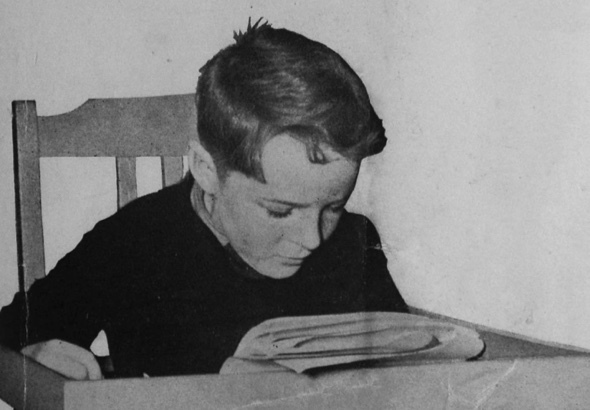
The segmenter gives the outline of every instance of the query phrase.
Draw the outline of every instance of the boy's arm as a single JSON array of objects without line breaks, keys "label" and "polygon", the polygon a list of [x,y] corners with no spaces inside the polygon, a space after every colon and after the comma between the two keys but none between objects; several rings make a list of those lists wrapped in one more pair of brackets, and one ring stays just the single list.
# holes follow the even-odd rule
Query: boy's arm
[{"label": "boy's arm", "polygon": [[[86,379],[95,380],[102,378],[101,370],[93,354],[88,350],[84,348],[63,340],[55,339],[60,333],[65,334],[64,329],[68,327],[67,322],[72,320],[72,315],[65,315],[60,319],[64,322],[60,324],[56,317],[62,309],[56,309],[51,306],[59,303],[65,307],[70,305],[67,300],[57,301],[51,301],[51,288],[43,281],[35,284],[28,294],[20,292],[16,295],[12,303],[0,310],[0,343],[33,359],[45,366],[67,377],[80,380]],[[42,303],[47,301],[47,307]]]},{"label": "boy's arm", "polygon": [[121,259],[125,253],[125,246],[113,236],[112,224],[99,223],[93,230],[86,234],[76,248],[64,257],[51,272],[48,276],[35,282],[26,293],[18,292],[11,303],[0,310],[0,343],[14,350],[18,351],[67,376],[75,378],[89,378],[93,379],[102,377],[94,355],[89,350],[90,345],[98,333],[105,326],[104,307],[106,292],[115,277],[119,277],[124,264]]}]

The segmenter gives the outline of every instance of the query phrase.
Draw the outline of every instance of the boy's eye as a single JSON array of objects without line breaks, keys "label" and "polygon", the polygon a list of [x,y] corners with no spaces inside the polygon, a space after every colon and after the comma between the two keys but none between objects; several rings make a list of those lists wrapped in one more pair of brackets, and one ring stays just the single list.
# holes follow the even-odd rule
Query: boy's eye
[{"label": "boy's eye", "polygon": [[268,209],[267,207],[267,212],[270,217],[278,219],[285,218],[291,215],[292,211],[291,209],[283,210],[276,210]]}]

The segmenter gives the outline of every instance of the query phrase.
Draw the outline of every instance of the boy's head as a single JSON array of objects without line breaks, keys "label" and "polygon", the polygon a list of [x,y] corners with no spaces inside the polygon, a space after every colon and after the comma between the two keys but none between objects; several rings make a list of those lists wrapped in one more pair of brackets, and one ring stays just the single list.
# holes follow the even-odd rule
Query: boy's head
[{"label": "boy's head", "polygon": [[265,181],[260,161],[262,151],[267,142],[277,135],[288,134],[305,144],[309,160],[313,163],[326,163],[327,157],[321,148],[326,147],[355,162],[383,150],[386,140],[382,123],[371,106],[367,92],[360,78],[338,54],[324,45],[285,29],[275,29],[266,23],[259,25],[260,21],[243,32],[234,34],[235,43],[220,51],[202,67],[196,93],[199,141],[214,159],[219,177],[224,178],[229,171],[238,171],[261,182]]},{"label": "boy's head", "polygon": [[198,213],[224,244],[228,244],[243,261],[261,275],[276,279],[288,278],[296,273],[311,254],[334,233],[344,212],[344,207],[354,188],[362,158],[381,151],[386,141],[381,121],[372,108],[365,88],[360,79],[339,55],[325,46],[289,31],[256,24],[243,33],[235,34],[236,43],[220,51],[202,69],[197,88],[198,141],[190,141],[189,167],[196,182],[193,188],[193,202]]}]

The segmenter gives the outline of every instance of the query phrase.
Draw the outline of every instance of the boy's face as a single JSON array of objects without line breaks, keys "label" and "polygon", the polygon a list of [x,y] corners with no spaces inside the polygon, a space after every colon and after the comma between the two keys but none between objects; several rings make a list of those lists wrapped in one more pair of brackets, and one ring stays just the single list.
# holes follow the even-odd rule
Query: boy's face
[{"label": "boy's face", "polygon": [[266,183],[262,183],[239,172],[230,172],[218,189],[212,214],[212,221],[216,229],[226,237],[236,252],[251,266],[263,275],[277,279],[290,277],[297,272],[306,257],[334,232],[344,207],[355,185],[359,164],[351,161],[325,147],[321,147],[329,162],[325,164],[314,164],[309,161],[304,144],[284,133],[271,139],[263,149],[261,161]]}]

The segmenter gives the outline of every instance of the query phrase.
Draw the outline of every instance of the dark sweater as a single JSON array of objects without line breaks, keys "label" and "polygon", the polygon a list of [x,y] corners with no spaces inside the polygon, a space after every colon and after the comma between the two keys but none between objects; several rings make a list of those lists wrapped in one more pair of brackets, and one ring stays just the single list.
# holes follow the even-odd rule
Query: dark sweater
[{"label": "dark sweater", "polygon": [[376,230],[365,217],[344,212],[335,233],[307,259],[298,273],[288,279],[252,278],[242,274],[230,260],[228,252],[199,218],[191,206],[190,195],[193,179],[187,179],[179,184],[136,200],[112,216],[98,223],[82,240],[75,249],[64,257],[45,279],[37,281],[26,295],[18,293],[11,304],[0,311],[0,342],[15,349],[44,340],[60,339],[88,348],[100,330],[104,329],[117,376],[163,375],[218,372],[225,359],[232,355],[241,338],[250,327],[273,317],[340,313],[367,310],[406,311],[406,306],[389,275]]}]

